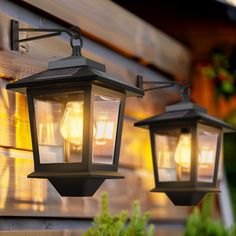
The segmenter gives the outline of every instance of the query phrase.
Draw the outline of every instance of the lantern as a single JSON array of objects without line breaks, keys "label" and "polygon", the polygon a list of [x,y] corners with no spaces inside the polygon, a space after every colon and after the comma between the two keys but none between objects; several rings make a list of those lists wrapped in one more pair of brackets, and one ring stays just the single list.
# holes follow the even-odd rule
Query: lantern
[{"label": "lantern", "polygon": [[142,90],[135,87],[129,86],[124,83],[109,76],[105,71],[105,66],[97,62],[90,60],[79,55],[48,63],[49,65],[48,70],[30,76],[7,85],[7,88],[17,92],[26,93],[28,102],[35,171],[27,177],[34,178],[47,178],[62,196],[89,196],[93,195],[105,179],[111,179],[124,178],[117,172],[118,167],[124,109],[126,95],[131,96],[136,96],[144,93]]},{"label": "lantern", "polygon": [[151,192],[165,192],[175,205],[195,205],[199,203],[208,192],[219,192],[217,181],[220,154],[222,145],[223,133],[235,131],[235,129],[226,123],[207,114],[206,110],[186,100],[175,105],[167,106],[165,112],[159,115],[137,122],[135,126],[148,128],[150,132],[155,183],[156,187]]}]

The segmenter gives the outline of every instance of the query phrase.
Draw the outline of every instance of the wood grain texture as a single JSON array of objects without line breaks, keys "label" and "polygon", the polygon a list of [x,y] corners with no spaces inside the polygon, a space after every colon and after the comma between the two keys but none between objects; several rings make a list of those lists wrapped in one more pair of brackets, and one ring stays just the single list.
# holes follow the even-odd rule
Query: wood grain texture
[{"label": "wood grain texture", "polygon": [[[70,55],[71,51],[68,43],[60,38],[54,38],[46,40],[40,40],[27,43],[22,43],[20,49],[20,53],[12,51],[9,49],[10,41],[9,37],[10,21],[11,17],[7,15],[0,13],[0,32],[2,36],[2,40],[0,40],[0,77],[13,78],[21,78],[41,71],[47,68],[48,61],[55,60]],[[137,74],[142,74],[147,80],[160,81],[166,80],[166,77],[163,76],[120,55],[100,45],[85,39],[85,46],[83,50],[83,55],[89,58],[105,64],[107,68],[108,73],[130,85],[136,85],[136,78]],[[127,99],[126,114],[136,117],[140,119],[152,115],[157,112],[162,110],[165,105],[169,103],[172,103],[179,98],[175,90],[166,90],[156,91],[158,92],[147,93],[143,99],[131,98]],[[31,27],[33,26],[21,22],[20,27]],[[22,37],[29,37],[33,35],[28,33],[20,36]],[[161,100],[153,99],[157,94],[162,98]],[[2,84],[1,88],[4,88],[5,84]]]},{"label": "wood grain texture", "polygon": [[[71,1],[57,0],[50,1],[46,0],[23,0],[23,1],[48,13],[72,25],[80,26],[85,34],[90,36],[94,39],[98,39],[100,41],[124,54],[138,59],[142,61],[142,63],[153,65],[159,69],[179,78],[184,79],[188,78],[191,58],[189,51],[179,43],[164,33],[154,27],[111,1],[105,0],[69,0]],[[19,3],[21,1],[15,1]]]},{"label": "wood grain texture", "polygon": [[[64,40],[57,38],[47,40],[35,41],[23,44],[24,48],[21,48],[21,52],[14,52],[9,50],[9,38],[7,32],[10,26],[10,17],[0,13],[0,28],[3,36],[0,42],[0,77],[5,78],[0,80],[0,145],[4,146],[13,147],[24,149],[31,149],[31,144],[29,130],[28,113],[26,100],[24,95],[5,90],[5,87],[8,82],[7,78],[21,78],[46,69],[48,61],[57,59],[70,54],[70,49]],[[83,50],[84,55],[107,65],[107,71],[111,74],[123,81],[131,85],[135,85],[136,76],[139,72],[144,75],[147,80],[164,80],[165,78],[160,76],[154,72],[127,59],[107,49],[88,41],[88,47]],[[147,117],[161,111],[166,104],[172,103],[179,98],[175,90],[162,90],[153,93],[149,93],[143,98],[128,98],[126,105],[126,115],[139,119]],[[21,24],[22,27],[30,27],[26,24]],[[156,98],[157,93],[162,99],[160,100]]]},{"label": "wood grain texture", "polygon": [[148,210],[151,214],[151,218],[155,219],[184,220],[188,213],[188,208],[176,207],[170,202],[164,194],[158,193],[150,193],[149,190],[154,186],[152,173],[144,170],[131,170],[120,168],[120,172],[127,177],[122,180],[106,180],[93,197],[87,198],[73,198],[61,197],[47,180],[35,179],[28,179],[27,176],[33,169],[33,160],[29,159],[0,156],[0,216],[8,216],[63,217],[67,218],[74,217],[92,217],[98,214],[100,207],[100,198],[102,192],[107,191],[109,195],[110,207],[112,213],[117,213],[122,209],[130,209],[133,200],[138,199],[142,206],[143,210]]},{"label": "wood grain texture", "polygon": [[[28,43],[24,43],[20,53],[9,50],[9,38],[10,16],[0,13],[0,77],[5,79],[0,79],[0,145],[8,148],[0,147],[0,216],[69,217],[94,217],[99,211],[101,192],[105,191],[109,192],[111,209],[114,213],[131,207],[131,202],[135,199],[139,199],[144,209],[151,211],[151,218],[169,219],[171,214],[172,219],[185,219],[188,213],[188,208],[175,208],[163,194],[148,192],[154,186],[150,154],[148,132],[144,130],[133,127],[134,119],[140,119],[160,111],[168,103],[174,102],[178,97],[175,90],[164,90],[157,93],[149,93],[144,99],[132,98],[127,99],[126,116],[132,116],[130,120],[126,118],[124,125],[121,153],[121,168],[120,172],[126,176],[126,180],[107,180],[93,198],[62,198],[50,184],[47,180],[27,179],[27,175],[33,171],[33,161],[29,151],[16,149],[31,149],[30,142],[29,127],[26,101],[24,96],[5,89],[7,79],[16,78],[21,78],[45,69],[49,60],[60,58],[70,54],[70,49],[67,42],[59,38]],[[83,51],[84,55],[107,65],[109,73],[134,86],[137,73],[141,73],[149,80],[162,80],[166,79],[157,73],[126,58],[104,47],[85,38],[85,47]],[[20,10],[15,13],[16,20],[21,14]],[[21,23],[22,27],[31,26]],[[22,36],[30,37],[30,33]]]}]

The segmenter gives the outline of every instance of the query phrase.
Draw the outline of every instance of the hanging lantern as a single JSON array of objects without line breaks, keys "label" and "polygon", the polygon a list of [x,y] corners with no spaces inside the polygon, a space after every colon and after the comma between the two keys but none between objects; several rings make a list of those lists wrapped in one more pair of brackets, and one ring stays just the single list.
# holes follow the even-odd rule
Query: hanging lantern
[{"label": "hanging lantern", "polygon": [[235,132],[235,128],[226,123],[207,114],[206,110],[189,101],[188,98],[190,94],[189,88],[183,87],[181,93],[183,100],[178,104],[167,106],[164,113],[135,123],[135,126],[140,127],[148,128],[150,132],[151,143],[155,183],[156,187],[151,192],[165,192],[175,205],[195,205],[199,203],[208,192],[219,192],[217,181],[219,162],[224,132]]},{"label": "hanging lantern", "polygon": [[[34,178],[47,178],[62,196],[89,196],[93,195],[105,179],[111,179],[124,178],[117,172],[118,167],[122,128],[124,114],[125,100],[126,96],[135,96],[143,94],[143,91],[135,87],[129,86],[122,82],[113,78],[107,74],[104,65],[81,56],[80,51],[80,47],[72,44],[73,52],[72,56],[58,61],[49,62],[48,69],[44,71],[30,76],[7,85],[7,89],[26,94],[28,103],[33,150],[35,171],[27,177]],[[73,38],[81,40],[80,35],[76,34]]]}]

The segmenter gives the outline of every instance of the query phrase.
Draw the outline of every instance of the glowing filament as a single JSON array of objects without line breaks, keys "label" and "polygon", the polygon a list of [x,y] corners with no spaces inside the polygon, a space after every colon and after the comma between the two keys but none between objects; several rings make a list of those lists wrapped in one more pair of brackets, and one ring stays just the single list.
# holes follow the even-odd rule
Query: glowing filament
[{"label": "glowing filament", "polygon": [[175,155],[175,160],[178,165],[184,168],[188,169],[190,168],[191,156],[191,135],[189,134],[181,134],[179,140],[176,150]]},{"label": "glowing filament", "polygon": [[63,117],[61,122],[60,129],[61,134],[66,141],[70,143],[78,146],[78,150],[82,148],[83,134],[83,102],[68,102],[65,109]]}]

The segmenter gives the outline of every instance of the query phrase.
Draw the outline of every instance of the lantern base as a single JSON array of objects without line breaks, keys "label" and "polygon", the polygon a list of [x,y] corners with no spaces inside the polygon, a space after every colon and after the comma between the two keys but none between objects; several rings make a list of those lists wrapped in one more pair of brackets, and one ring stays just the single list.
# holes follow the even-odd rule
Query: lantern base
[{"label": "lantern base", "polygon": [[216,193],[220,192],[218,188],[200,188],[194,189],[196,188],[184,189],[166,189],[155,188],[150,192],[163,192],[167,195],[174,205],[179,206],[191,206],[198,205],[203,199],[207,193]]},{"label": "lantern base", "polygon": [[36,171],[27,176],[30,178],[41,178],[48,179],[61,196],[74,197],[88,197],[93,195],[106,179],[120,179],[125,177],[116,172],[106,171],[93,171],[87,172],[89,171],[73,172],[74,171],[68,172],[60,172],[50,171],[52,172],[44,171]]},{"label": "lantern base", "polygon": [[179,206],[191,206],[198,205],[203,199],[207,193],[208,192],[201,192],[197,191],[195,192],[191,192],[185,191],[187,192],[166,192],[166,194],[172,202],[174,205]]},{"label": "lantern base", "polygon": [[105,180],[105,178],[86,178],[76,177],[74,178],[50,178],[48,179],[61,196],[74,197],[82,197],[93,196],[94,194],[97,190],[102,184]]}]

